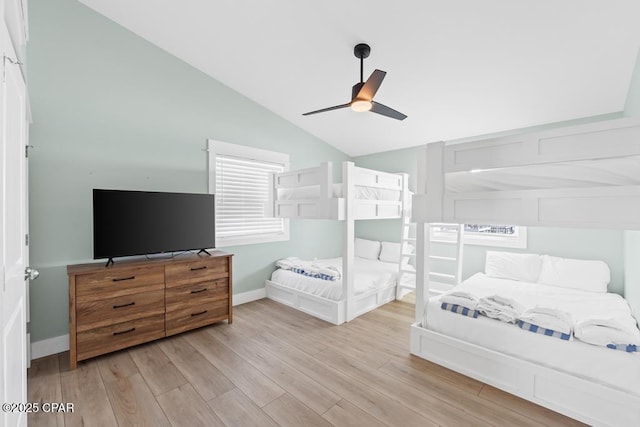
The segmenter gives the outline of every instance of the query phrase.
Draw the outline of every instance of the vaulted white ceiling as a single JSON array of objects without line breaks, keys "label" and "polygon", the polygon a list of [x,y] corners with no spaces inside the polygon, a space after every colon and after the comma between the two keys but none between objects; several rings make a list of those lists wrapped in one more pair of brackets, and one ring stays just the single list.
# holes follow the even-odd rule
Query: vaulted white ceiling
[{"label": "vaulted white ceiling", "polygon": [[[636,0],[385,0],[271,0],[79,0],[95,10],[349,155],[354,156],[423,144],[596,115],[622,111],[640,44],[640,1]],[[371,56],[365,60],[365,80],[376,67],[388,73],[375,99],[408,115],[406,120],[398,121],[371,113],[357,113],[347,109],[303,117],[304,112],[349,102],[352,87],[359,79],[359,63],[352,53],[355,43],[366,42],[372,47]]]}]

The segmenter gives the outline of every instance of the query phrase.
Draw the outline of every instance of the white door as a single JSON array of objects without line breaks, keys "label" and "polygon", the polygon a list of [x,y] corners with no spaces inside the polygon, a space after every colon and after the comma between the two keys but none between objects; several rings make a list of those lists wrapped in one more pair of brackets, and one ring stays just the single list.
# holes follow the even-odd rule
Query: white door
[{"label": "white door", "polygon": [[[21,70],[11,44],[7,28],[2,25],[2,84],[0,90],[0,139],[2,158],[0,162],[0,185],[1,243],[0,247],[1,273],[0,305],[1,325],[0,350],[0,403],[17,404],[26,402],[26,389],[27,337],[26,332],[27,312],[25,271],[28,257],[26,237],[27,222],[26,177],[26,98],[25,85]],[[26,414],[18,409],[6,412],[3,407],[3,426],[26,426]]]}]

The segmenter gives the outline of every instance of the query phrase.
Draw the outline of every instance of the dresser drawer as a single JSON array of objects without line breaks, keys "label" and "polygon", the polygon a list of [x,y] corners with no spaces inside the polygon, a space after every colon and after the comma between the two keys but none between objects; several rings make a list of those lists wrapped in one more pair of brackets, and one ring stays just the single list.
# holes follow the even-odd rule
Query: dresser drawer
[{"label": "dresser drawer", "polygon": [[153,315],[163,314],[165,310],[164,290],[159,290],[92,301],[81,301],[76,304],[77,332],[83,331],[97,327],[110,325]]},{"label": "dresser drawer", "polygon": [[229,276],[229,269],[228,258],[224,257],[216,257],[212,258],[203,258],[199,260],[180,262],[166,265],[165,272],[166,286],[169,287],[185,285],[227,277]]},{"label": "dresser drawer", "polygon": [[227,278],[212,280],[193,284],[167,288],[165,293],[166,311],[174,311],[191,307],[208,304],[223,299],[228,299],[229,295],[229,286]]},{"label": "dresser drawer", "polygon": [[227,319],[229,314],[228,299],[224,299],[212,303],[169,312],[166,313],[166,335],[168,336],[226,319]]},{"label": "dresser drawer", "polygon": [[163,314],[152,316],[97,328],[77,333],[77,360],[82,360],[135,345],[164,337],[165,318]]},{"label": "dresser drawer", "polygon": [[96,272],[84,274],[80,274],[76,276],[76,297],[78,301],[85,301],[98,300],[106,297],[112,297],[137,293],[145,291],[163,289],[164,287],[164,266],[160,265],[153,265],[149,266],[141,265],[143,266],[116,268],[118,267],[107,268]]}]

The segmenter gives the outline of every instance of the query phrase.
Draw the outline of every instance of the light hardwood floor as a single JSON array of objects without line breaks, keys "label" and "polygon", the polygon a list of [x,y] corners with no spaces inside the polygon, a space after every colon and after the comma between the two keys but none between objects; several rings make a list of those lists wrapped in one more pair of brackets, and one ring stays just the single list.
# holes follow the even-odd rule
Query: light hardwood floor
[{"label": "light hardwood floor", "polygon": [[28,400],[32,402],[73,402],[75,411],[67,414],[35,414],[28,417],[29,426],[171,426],[403,426],[572,426],[580,423],[409,354],[409,326],[413,317],[412,301],[395,301],[341,326],[335,326],[266,299],[235,307],[233,325],[219,324],[79,363],[78,369],[70,372],[66,353],[34,361],[28,373]]}]

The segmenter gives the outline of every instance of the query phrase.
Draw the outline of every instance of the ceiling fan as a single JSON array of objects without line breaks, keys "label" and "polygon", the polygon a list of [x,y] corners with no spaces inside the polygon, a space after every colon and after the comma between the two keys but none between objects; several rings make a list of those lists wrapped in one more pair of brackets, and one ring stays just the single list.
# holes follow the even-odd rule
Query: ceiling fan
[{"label": "ceiling fan", "polygon": [[305,116],[349,107],[353,110],[359,112],[369,111],[399,120],[403,120],[408,116],[380,103],[372,100],[386,75],[385,71],[375,69],[365,83],[363,80],[363,62],[370,54],[370,46],[361,42],[354,47],[354,55],[360,59],[360,82],[355,84],[352,88],[352,97],[349,103],[338,105],[309,112],[302,114]]}]

